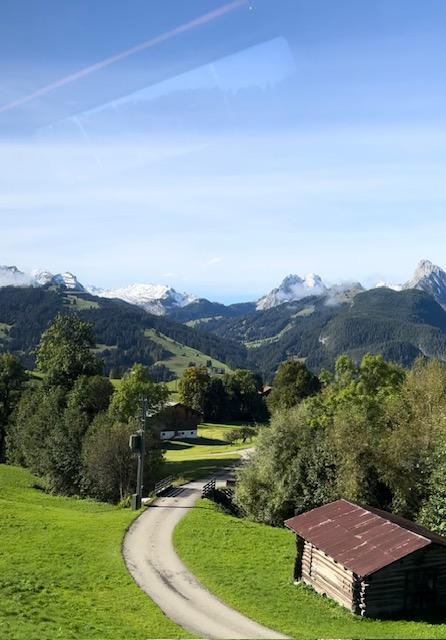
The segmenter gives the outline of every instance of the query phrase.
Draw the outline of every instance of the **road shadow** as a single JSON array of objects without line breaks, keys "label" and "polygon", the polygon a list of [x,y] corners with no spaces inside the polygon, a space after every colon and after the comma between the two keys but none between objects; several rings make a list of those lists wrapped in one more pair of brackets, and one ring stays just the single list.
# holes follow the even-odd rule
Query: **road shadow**
[{"label": "road shadow", "polygon": [[183,450],[191,448],[193,446],[224,446],[229,444],[223,440],[216,439],[203,437],[199,437],[193,439],[173,441],[170,441],[163,443],[162,448],[166,451],[179,450]]}]

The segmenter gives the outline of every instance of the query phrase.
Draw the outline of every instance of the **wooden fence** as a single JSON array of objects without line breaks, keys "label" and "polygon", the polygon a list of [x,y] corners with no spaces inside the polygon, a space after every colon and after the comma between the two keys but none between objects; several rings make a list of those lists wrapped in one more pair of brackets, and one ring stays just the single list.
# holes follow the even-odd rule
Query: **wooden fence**
[{"label": "wooden fence", "polygon": [[214,476],[212,479],[205,484],[202,490],[202,498],[211,498],[214,496],[216,488],[216,480]]},{"label": "wooden fence", "polygon": [[155,495],[159,495],[160,494],[171,487],[174,479],[174,476],[170,475],[170,476],[164,478],[158,481],[155,485],[154,491]]}]

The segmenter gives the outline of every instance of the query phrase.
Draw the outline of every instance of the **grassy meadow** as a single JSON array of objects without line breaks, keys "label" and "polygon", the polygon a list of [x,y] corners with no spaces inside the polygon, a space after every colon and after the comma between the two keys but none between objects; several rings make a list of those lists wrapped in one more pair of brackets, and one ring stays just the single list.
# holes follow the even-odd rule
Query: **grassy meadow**
[{"label": "grassy meadow", "polygon": [[251,446],[251,442],[243,445],[239,442],[235,444],[227,444],[224,439],[225,432],[232,430],[235,425],[227,425],[204,423],[198,427],[198,439],[192,440],[177,440],[165,442],[165,460],[164,475],[174,475],[188,481],[205,476],[233,463],[239,459],[239,451]]},{"label": "grassy meadow", "polygon": [[188,637],[187,633],[169,621],[150,599],[138,588],[126,570],[121,554],[121,544],[124,532],[135,516],[135,512],[96,502],[48,495],[38,488],[38,480],[25,470],[0,464],[0,637],[9,640],[109,640]]},{"label": "grassy meadow", "polygon": [[[216,505],[206,500],[200,503],[201,508],[191,509],[176,527],[174,535],[175,548],[184,562],[204,585],[223,601],[253,619],[271,628],[298,639],[332,638],[380,638],[446,638],[446,624],[401,620],[382,621],[361,619],[304,585],[294,586],[292,578],[295,556],[295,536],[289,531],[251,522],[224,514]],[[200,541],[198,554],[197,539]]]},{"label": "grassy meadow", "polygon": [[189,365],[193,361],[197,366],[206,366],[209,359],[212,361],[212,366],[225,371],[230,371],[229,367],[225,364],[197,350],[182,344],[160,333],[157,334],[154,329],[146,329],[145,335],[168,351],[174,355],[163,360],[157,362],[157,364],[163,364],[175,374],[179,379],[184,371]]}]

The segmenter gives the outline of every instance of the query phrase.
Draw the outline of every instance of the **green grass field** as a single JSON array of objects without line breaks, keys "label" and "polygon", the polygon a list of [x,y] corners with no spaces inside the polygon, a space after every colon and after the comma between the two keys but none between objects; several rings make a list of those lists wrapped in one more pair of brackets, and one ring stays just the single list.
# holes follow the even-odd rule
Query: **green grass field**
[{"label": "green grass field", "polygon": [[[311,589],[303,585],[295,586],[291,579],[295,556],[295,537],[290,531],[253,523],[224,514],[212,503],[205,501],[207,509],[191,509],[178,525],[174,534],[174,543],[178,553],[185,563],[205,586],[222,600],[253,619],[267,626],[299,639],[331,638],[396,638],[400,639],[417,638],[446,638],[446,624],[437,624],[400,620],[391,621],[367,620],[355,616],[328,599],[318,595]],[[197,539],[199,543],[199,553],[197,553]]]},{"label": "green grass field", "polygon": [[249,447],[252,443],[243,444],[239,443],[230,445],[223,440],[225,432],[233,429],[235,425],[225,425],[204,423],[199,425],[198,432],[199,438],[195,440],[177,440],[167,442],[165,455],[166,461],[163,475],[174,475],[187,481],[200,478],[231,464],[239,459],[239,450]]},{"label": "green grass field", "polygon": [[121,554],[121,543],[125,530],[135,516],[134,512],[95,502],[51,496],[32,486],[38,481],[24,469],[0,465],[0,638],[7,640],[110,640],[189,637],[186,633],[168,620],[164,615],[135,584],[126,570]]},{"label": "green grass field", "polygon": [[156,364],[163,364],[173,372],[177,377],[181,377],[184,370],[189,366],[190,362],[194,362],[198,366],[206,366],[208,360],[212,360],[212,366],[225,371],[230,371],[229,367],[223,363],[201,352],[179,343],[172,339],[162,334],[157,335],[154,329],[147,329],[144,334],[153,341],[159,344],[165,349],[172,353],[173,356],[159,362]]},{"label": "green grass field", "polygon": [[83,299],[82,297],[71,294],[68,294],[66,297],[68,304],[72,305],[79,311],[87,310],[92,309],[99,309],[100,307],[99,303],[95,301]]}]

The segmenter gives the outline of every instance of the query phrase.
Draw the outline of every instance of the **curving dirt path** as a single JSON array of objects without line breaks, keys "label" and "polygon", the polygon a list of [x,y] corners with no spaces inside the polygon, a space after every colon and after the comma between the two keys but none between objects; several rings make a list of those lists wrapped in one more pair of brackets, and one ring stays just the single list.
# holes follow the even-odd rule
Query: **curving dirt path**
[{"label": "curving dirt path", "polygon": [[[158,498],[132,525],[124,538],[123,555],[127,568],[139,586],[162,610],[170,619],[197,637],[221,639],[243,638],[250,639],[287,638],[251,620],[227,606],[209,592],[189,571],[176,554],[173,547],[172,537],[175,526],[200,497],[202,488],[208,478],[201,481],[192,482],[170,492],[169,496]],[[197,553],[200,553],[200,541],[196,540]],[[218,541],[216,541],[216,553],[218,553]]]}]

